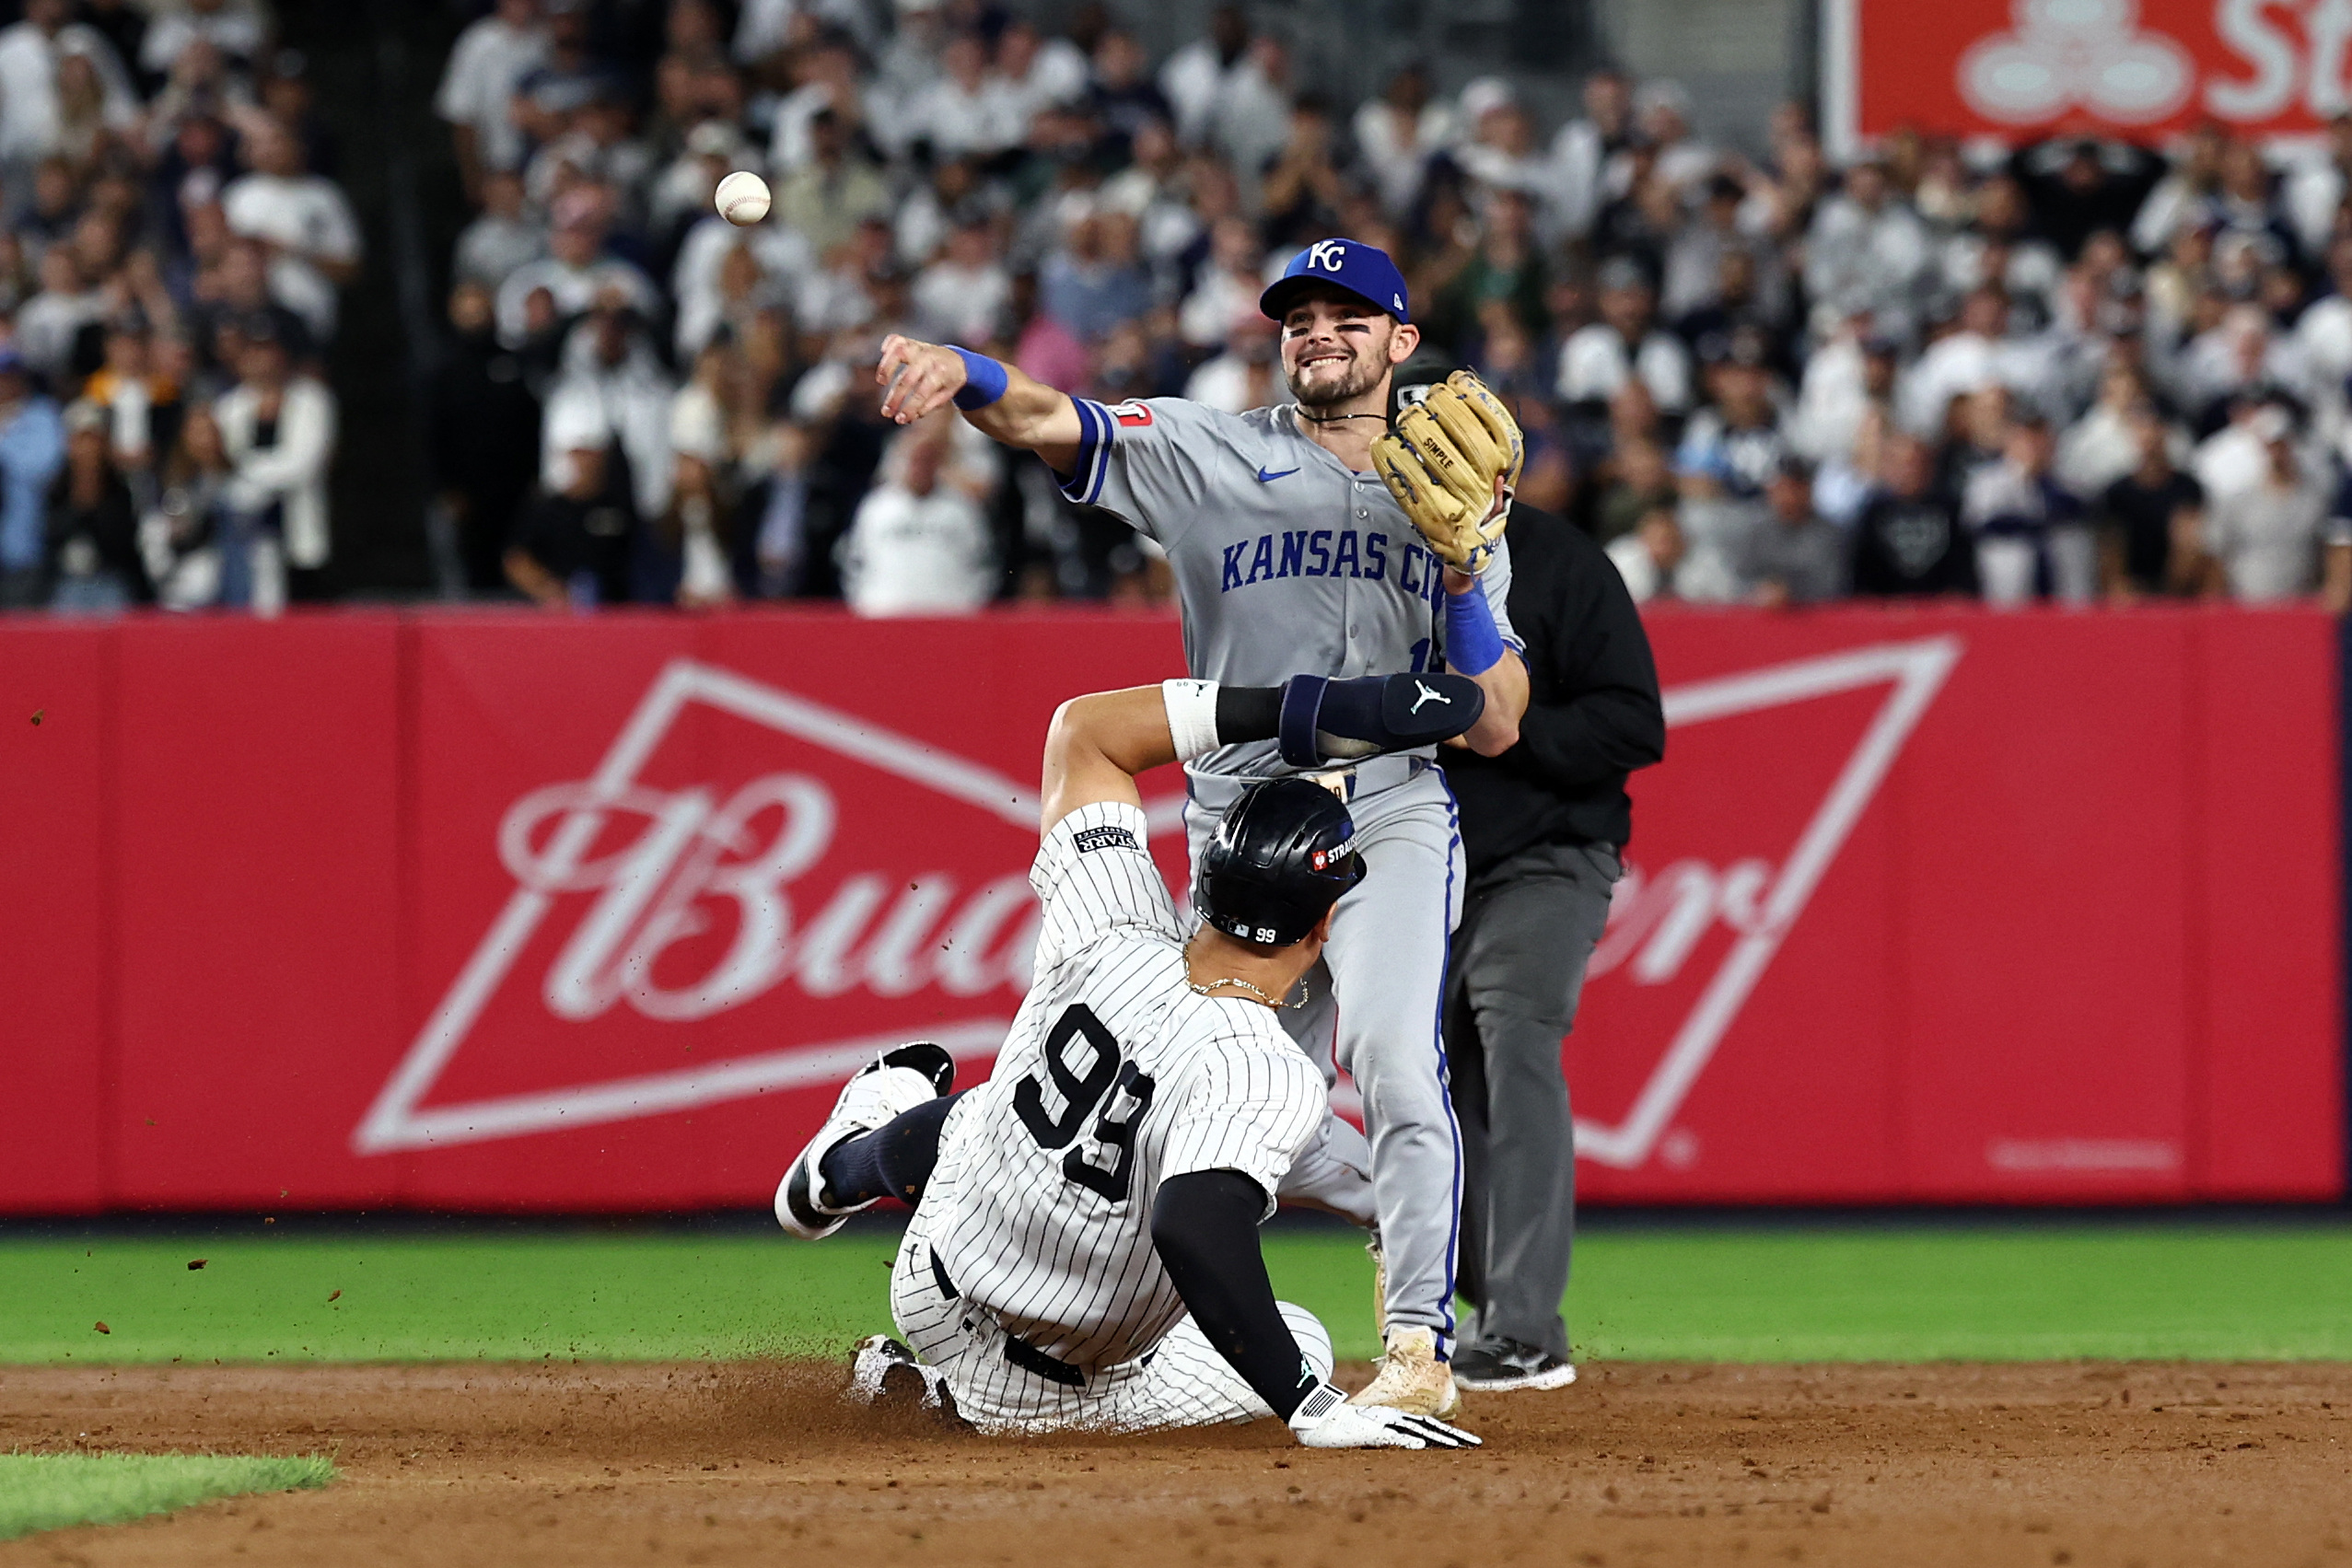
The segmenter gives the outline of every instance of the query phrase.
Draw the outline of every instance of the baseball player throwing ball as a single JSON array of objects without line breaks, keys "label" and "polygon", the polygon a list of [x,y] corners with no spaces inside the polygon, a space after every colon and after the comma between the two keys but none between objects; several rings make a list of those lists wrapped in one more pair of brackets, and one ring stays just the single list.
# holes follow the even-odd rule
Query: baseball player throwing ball
[{"label": "baseball player throwing ball", "polygon": [[1184,1426],[1279,1415],[1310,1447],[1466,1447],[1479,1440],[1430,1416],[1349,1404],[1330,1382],[1331,1342],[1312,1314],[1275,1300],[1255,1233],[1331,1121],[1325,1082],[1275,1023],[1275,1012],[1328,946],[1335,901],[1368,877],[1355,824],[1334,794],[1298,778],[1259,781],[1238,794],[1201,857],[1193,898],[1205,923],[1188,939],[1152,858],[1134,774],[1238,740],[1289,737],[1305,761],[1392,750],[1458,733],[1484,706],[1472,681],[1426,673],[1335,682],[1304,676],[1275,691],[1180,681],[1075,699],[1056,714],[1043,761],[1043,839],[1030,873],[1043,912],[1033,981],[986,1084],[952,1096],[953,1063],[937,1044],[888,1050],[846,1085],[831,1116],[779,1183],[774,1212],[788,1232],[818,1240],[885,1195],[914,1205],[892,1270],[891,1311],[907,1342],[877,1337],[859,1345],[852,1393],[923,1398],[988,1431]]},{"label": "baseball player throwing ball", "polygon": [[[1294,403],[1236,416],[1170,398],[1106,406],[1066,395],[969,349],[889,337],[878,367],[884,416],[910,423],[951,401],[984,434],[1043,457],[1071,499],[1111,509],[1165,548],[1180,588],[1189,670],[1199,679],[1263,687],[1300,670],[1335,677],[1445,668],[1476,683],[1485,710],[1462,738],[1483,755],[1511,747],[1530,688],[1508,617],[1508,556],[1501,537],[1521,455],[1518,426],[1475,377],[1460,373],[1390,420],[1392,375],[1419,344],[1401,273],[1381,250],[1337,238],[1303,250],[1262,296],[1261,309],[1282,327],[1282,362]],[[1438,1025],[1450,934],[1459,918],[1463,864],[1452,798],[1431,748],[1318,771],[1275,741],[1231,744],[1188,761],[1190,845],[1196,868],[1253,781],[1310,772],[1347,807],[1370,879],[1338,903],[1303,1004],[1283,1019],[1300,1044],[1349,1071],[1362,1095],[1384,1289],[1385,1353],[1378,1377],[1356,1400],[1432,1416],[1458,1408],[1450,1357],[1461,1160]],[[1339,1123],[1333,1152],[1354,1134]]]}]

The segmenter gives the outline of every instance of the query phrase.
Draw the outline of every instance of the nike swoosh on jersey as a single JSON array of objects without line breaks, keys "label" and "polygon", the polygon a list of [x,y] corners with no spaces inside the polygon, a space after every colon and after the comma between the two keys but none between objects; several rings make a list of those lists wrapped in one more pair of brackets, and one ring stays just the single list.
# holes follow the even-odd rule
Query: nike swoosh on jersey
[{"label": "nike swoosh on jersey", "polygon": [[1301,471],[1297,468],[1286,470],[1269,471],[1262,467],[1257,471],[1256,478],[1261,482],[1266,482]]}]

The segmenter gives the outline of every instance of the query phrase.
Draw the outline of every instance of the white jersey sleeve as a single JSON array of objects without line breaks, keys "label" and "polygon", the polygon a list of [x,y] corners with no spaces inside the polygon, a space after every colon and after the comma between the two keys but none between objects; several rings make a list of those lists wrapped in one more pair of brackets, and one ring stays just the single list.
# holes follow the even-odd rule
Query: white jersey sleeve
[{"label": "white jersey sleeve", "polygon": [[1185,938],[1165,882],[1149,852],[1147,822],[1140,807],[1123,802],[1096,802],[1067,814],[1044,835],[1029,877],[1042,911],[1042,923],[1036,952],[1036,974],[1045,976],[1074,954],[1110,933],[1124,929],[1181,944]]},{"label": "white jersey sleeve", "polygon": [[[1159,1180],[1198,1171],[1229,1169],[1251,1177],[1266,1193],[1265,1214],[1275,1212],[1276,1192],[1301,1151],[1316,1136],[1329,1112],[1327,1090],[1319,1070],[1275,1028],[1257,1032],[1238,1028],[1198,1053],[1169,1106]],[[1253,1002],[1223,1001],[1208,1004],[1205,1011],[1257,1006]]]},{"label": "white jersey sleeve", "polygon": [[1154,399],[1107,405],[1077,397],[1073,400],[1082,429],[1075,472],[1061,484],[1071,501],[1104,507],[1163,546],[1172,548],[1202,513],[1219,500],[1219,478],[1249,477],[1247,467],[1232,470],[1232,435],[1223,426],[1235,417],[1183,399]]}]

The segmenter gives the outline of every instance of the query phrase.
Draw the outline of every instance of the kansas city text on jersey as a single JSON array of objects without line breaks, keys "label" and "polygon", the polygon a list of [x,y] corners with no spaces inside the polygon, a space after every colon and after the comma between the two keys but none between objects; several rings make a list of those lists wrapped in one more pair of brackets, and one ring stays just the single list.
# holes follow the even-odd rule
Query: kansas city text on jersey
[{"label": "kansas city text on jersey", "polygon": [[1327,576],[1394,581],[1403,591],[1434,604],[1442,587],[1442,563],[1417,541],[1401,543],[1385,534],[1347,528],[1285,529],[1238,541],[1221,548],[1220,593],[1282,578]]}]

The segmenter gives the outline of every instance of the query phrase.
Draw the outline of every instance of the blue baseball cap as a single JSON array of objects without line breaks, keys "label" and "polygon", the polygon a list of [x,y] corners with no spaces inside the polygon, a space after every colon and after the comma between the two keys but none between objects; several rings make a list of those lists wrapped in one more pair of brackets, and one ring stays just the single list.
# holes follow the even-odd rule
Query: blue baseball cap
[{"label": "blue baseball cap", "polygon": [[1261,294],[1261,313],[1279,322],[1298,292],[1308,284],[1320,283],[1333,285],[1394,317],[1400,323],[1410,321],[1405,281],[1391,257],[1379,248],[1344,237],[1315,241],[1292,259],[1280,277]]}]

